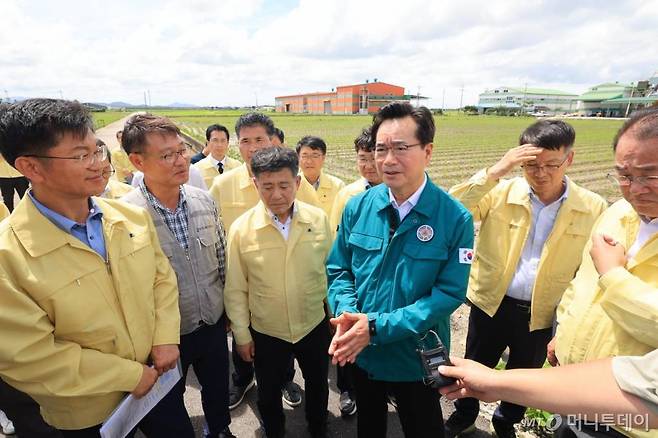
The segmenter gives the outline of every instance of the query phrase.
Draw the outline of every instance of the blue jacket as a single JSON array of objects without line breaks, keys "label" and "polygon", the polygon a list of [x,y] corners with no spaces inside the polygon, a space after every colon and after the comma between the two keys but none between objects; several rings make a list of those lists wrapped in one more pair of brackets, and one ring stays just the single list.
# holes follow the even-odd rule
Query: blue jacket
[{"label": "blue jacket", "polygon": [[[357,357],[357,363],[372,379],[388,381],[420,381],[423,376],[421,364],[416,350],[421,337],[431,329],[437,333],[448,349],[450,338],[450,315],[465,300],[474,238],[472,216],[460,203],[435,185],[429,179],[416,205],[400,224],[389,242],[389,211],[392,207],[389,201],[388,187],[382,184],[355,197],[348,202],[327,264],[329,284],[328,302],[336,317],[345,311],[367,313],[369,320],[376,320],[376,335],[371,338],[370,344]],[[423,345],[435,347],[433,338],[429,337]]]}]

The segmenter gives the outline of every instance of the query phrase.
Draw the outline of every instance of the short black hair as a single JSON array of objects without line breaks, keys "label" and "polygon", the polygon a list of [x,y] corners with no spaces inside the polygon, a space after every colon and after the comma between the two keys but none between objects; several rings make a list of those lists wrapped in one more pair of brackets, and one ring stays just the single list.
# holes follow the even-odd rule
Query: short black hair
[{"label": "short black hair", "polygon": [[299,155],[301,148],[305,146],[310,148],[314,150],[319,150],[325,156],[327,151],[327,146],[325,142],[322,138],[315,136],[305,136],[296,144],[296,151]]},{"label": "short black hair", "polygon": [[650,108],[648,109],[644,109],[633,112],[628,120],[624,123],[615,136],[613,143],[613,150],[616,150],[620,138],[625,134],[630,131],[634,138],[640,141],[644,141],[658,138],[658,108]]},{"label": "short black hair", "polygon": [[531,144],[544,149],[551,150],[558,150],[562,147],[568,149],[574,146],[576,135],[575,131],[571,125],[561,120],[540,120],[527,127],[519,137],[519,145]]},{"label": "short black hair", "polygon": [[354,143],[355,151],[358,154],[359,151],[372,152],[374,151],[374,143],[373,139],[371,135],[371,131],[370,127],[362,129],[358,136],[354,139]]},{"label": "short black hair", "polygon": [[297,176],[299,171],[299,159],[296,153],[291,149],[278,146],[274,146],[259,150],[252,156],[250,165],[253,174],[257,179],[260,174],[267,172],[277,172],[283,169],[289,169],[293,176]]},{"label": "short black hair", "polygon": [[275,127],[274,130],[274,136],[278,137],[279,141],[283,144],[285,141],[285,134],[283,130],[277,127]]},{"label": "short black hair", "polygon": [[3,105],[0,111],[0,152],[8,163],[13,167],[17,157],[28,155],[43,155],[50,149],[56,146],[65,134],[70,134],[79,139],[83,139],[93,128],[93,123],[90,113],[81,103],[74,101],[57,99],[35,98],[8,105]]},{"label": "short black hair", "polygon": [[216,131],[220,131],[225,133],[226,135],[227,140],[231,139],[230,138],[230,135],[228,130],[225,126],[218,124],[213,124],[209,126],[208,126],[206,130],[205,137],[206,135],[206,140],[209,141],[213,132]]},{"label": "short black hair", "polygon": [[121,142],[121,146],[127,154],[144,152],[143,151],[147,143],[147,135],[152,133],[176,135],[180,135],[180,129],[167,117],[155,115],[148,113],[135,114],[127,120],[124,126]]},{"label": "short black hair", "polygon": [[371,128],[371,134],[374,143],[376,140],[378,129],[385,120],[398,119],[410,117],[415,121],[417,127],[415,135],[423,147],[427,144],[433,143],[436,129],[434,119],[430,110],[424,106],[414,107],[409,102],[392,102],[381,108],[373,117],[373,124]]},{"label": "short black hair", "polygon": [[244,127],[258,126],[259,125],[264,127],[269,137],[273,136],[275,131],[274,124],[270,117],[262,113],[254,112],[250,112],[241,115],[236,122],[235,127],[235,132],[239,139],[240,135],[240,130]]}]

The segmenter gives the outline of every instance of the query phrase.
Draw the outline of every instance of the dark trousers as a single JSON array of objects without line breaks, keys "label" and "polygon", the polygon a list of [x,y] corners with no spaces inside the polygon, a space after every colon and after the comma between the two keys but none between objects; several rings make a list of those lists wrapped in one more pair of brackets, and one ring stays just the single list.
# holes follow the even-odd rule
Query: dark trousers
[{"label": "dark trousers", "polygon": [[206,421],[208,425],[210,437],[216,437],[231,421],[228,406],[228,349],[225,328],[225,315],[216,324],[204,326],[192,333],[181,336],[180,353],[183,377],[164,399],[140,422],[139,428],[149,437],[189,437],[194,438],[194,430],[184,405],[185,384],[188,368],[192,366],[201,386],[201,393],[202,405]]},{"label": "dark trousers", "polygon": [[437,390],[425,385],[421,382],[389,382],[370,379],[366,371],[355,365],[352,370],[355,384],[357,408],[357,437],[362,438],[385,438],[387,433],[388,394],[395,396],[399,418],[405,437],[412,438],[444,438],[443,418],[440,403],[440,396]]},{"label": "dark trousers", "polygon": [[17,177],[13,178],[0,178],[0,189],[5,204],[11,213],[14,208],[14,191],[18,192],[19,198],[23,197],[29,185],[28,179],[24,177]]},{"label": "dark trousers", "polygon": [[336,384],[340,392],[354,391],[354,386],[353,369],[355,365],[347,362],[344,366],[337,365],[336,374]]},{"label": "dark trousers", "polygon": [[[232,379],[235,386],[247,386],[254,378],[254,366],[253,362],[247,362],[242,359],[237,351],[237,345],[234,338],[232,344],[232,360],[234,367],[234,371],[232,374]],[[284,383],[284,385],[289,382],[293,381],[295,373],[294,362],[294,355],[291,355]]]},{"label": "dark trousers", "polygon": [[41,416],[39,406],[31,397],[0,380],[0,410],[4,411],[8,418],[13,422],[17,435],[22,437],[39,438],[61,438],[61,434],[55,429],[46,423]]},{"label": "dark trousers", "polygon": [[285,382],[290,361],[292,354],[296,357],[301,369],[305,384],[306,401],[305,406],[305,414],[309,429],[313,432],[322,430],[326,427],[328,399],[328,360],[329,332],[328,323],[325,319],[303,338],[296,343],[292,343],[251,330],[255,348],[255,356],[254,365],[258,387],[258,407],[268,438],[283,436],[285,431],[285,419],[283,411],[281,396],[281,388]]},{"label": "dark trousers", "polygon": [[[546,347],[552,336],[552,330],[548,328],[529,332],[529,326],[530,316],[529,303],[505,297],[495,315],[490,317],[476,306],[471,306],[467,339],[465,357],[492,368],[497,365],[505,349],[509,346],[509,357],[507,362],[506,369],[522,368],[539,368],[544,364],[546,357]],[[521,421],[525,413],[526,407],[503,401],[499,405],[493,415],[492,421],[508,426]],[[460,414],[475,421],[479,412],[479,401],[474,398],[465,398],[455,401],[455,407]]]}]

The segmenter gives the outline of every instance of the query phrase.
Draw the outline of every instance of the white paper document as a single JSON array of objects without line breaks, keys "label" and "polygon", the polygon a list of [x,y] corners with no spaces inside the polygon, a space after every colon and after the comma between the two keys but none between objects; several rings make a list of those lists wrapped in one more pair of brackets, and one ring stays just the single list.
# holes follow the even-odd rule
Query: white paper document
[{"label": "white paper document", "polygon": [[176,384],[182,377],[180,361],[175,368],[161,375],[148,393],[141,398],[137,399],[131,394],[127,395],[114,411],[102,425],[100,432],[102,438],[125,438],[146,415]]}]

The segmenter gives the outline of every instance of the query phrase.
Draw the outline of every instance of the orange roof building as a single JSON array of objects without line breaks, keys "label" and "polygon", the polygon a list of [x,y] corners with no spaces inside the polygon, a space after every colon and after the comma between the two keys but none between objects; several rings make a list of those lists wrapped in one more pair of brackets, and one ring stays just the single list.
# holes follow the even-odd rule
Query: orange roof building
[{"label": "orange roof building", "polygon": [[402,87],[374,80],[360,84],[340,86],[330,92],[319,92],[275,97],[276,112],[287,113],[332,114],[371,114],[377,112],[380,108],[388,103],[396,101],[407,101],[418,98],[412,95],[405,95]]}]

